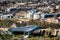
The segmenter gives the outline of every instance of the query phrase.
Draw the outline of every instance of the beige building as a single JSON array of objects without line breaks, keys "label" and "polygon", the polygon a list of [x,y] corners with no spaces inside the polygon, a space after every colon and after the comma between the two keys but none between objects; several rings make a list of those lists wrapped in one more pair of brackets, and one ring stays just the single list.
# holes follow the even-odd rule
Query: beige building
[{"label": "beige building", "polygon": [[48,18],[44,21],[51,23],[58,23],[58,19],[52,18]]},{"label": "beige building", "polygon": [[20,17],[24,17],[26,13],[25,11],[22,11],[18,13],[15,13],[15,17],[18,18]]}]

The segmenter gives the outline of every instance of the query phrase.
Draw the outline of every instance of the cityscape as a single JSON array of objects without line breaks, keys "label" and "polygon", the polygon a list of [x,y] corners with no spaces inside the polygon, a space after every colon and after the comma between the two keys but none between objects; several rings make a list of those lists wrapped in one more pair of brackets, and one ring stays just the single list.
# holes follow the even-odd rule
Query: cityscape
[{"label": "cityscape", "polygon": [[60,0],[0,0],[0,40],[60,40]]}]

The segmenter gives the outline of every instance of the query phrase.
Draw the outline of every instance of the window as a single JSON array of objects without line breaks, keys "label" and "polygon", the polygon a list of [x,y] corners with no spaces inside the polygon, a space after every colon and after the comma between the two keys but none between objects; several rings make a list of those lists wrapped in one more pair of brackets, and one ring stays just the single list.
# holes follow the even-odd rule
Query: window
[{"label": "window", "polygon": [[60,17],[60,14],[57,14],[57,17]]},{"label": "window", "polygon": [[6,17],[9,18],[10,18],[10,16]]},{"label": "window", "polygon": [[45,18],[54,17],[54,15],[45,15]]},{"label": "window", "polygon": [[10,17],[13,18],[13,16]]},{"label": "window", "polygon": [[10,11],[16,11],[16,8],[12,8],[14,9],[10,9]]}]

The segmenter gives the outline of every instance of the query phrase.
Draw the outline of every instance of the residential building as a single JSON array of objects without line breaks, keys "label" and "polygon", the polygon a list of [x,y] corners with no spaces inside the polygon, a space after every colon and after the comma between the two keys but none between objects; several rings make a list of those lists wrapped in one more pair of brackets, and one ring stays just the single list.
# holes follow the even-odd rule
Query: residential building
[{"label": "residential building", "polygon": [[33,19],[33,16],[36,12],[36,10],[32,9],[34,10],[31,10],[27,11],[27,15],[26,13],[25,18],[32,19]]},{"label": "residential building", "polygon": [[41,18],[41,14],[44,12],[38,12],[33,15],[33,19],[40,19]]},{"label": "residential building", "polygon": [[25,11],[21,11],[18,13],[13,13],[15,14],[15,18],[24,18],[24,17],[26,13]]},{"label": "residential building", "polygon": [[7,14],[3,15],[2,13],[1,18],[2,19],[6,19],[13,18],[13,14]]},{"label": "residential building", "polygon": [[0,14],[0,19],[2,19],[2,14]]}]

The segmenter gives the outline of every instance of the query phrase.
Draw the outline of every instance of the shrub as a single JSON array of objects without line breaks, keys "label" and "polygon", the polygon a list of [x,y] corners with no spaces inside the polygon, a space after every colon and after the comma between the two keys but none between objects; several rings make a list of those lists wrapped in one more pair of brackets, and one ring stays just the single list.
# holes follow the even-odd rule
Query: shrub
[{"label": "shrub", "polygon": [[50,23],[43,20],[32,20],[30,21],[26,24],[31,25],[37,25],[43,28],[47,28],[51,27],[52,28],[60,28],[60,24],[56,23]]}]

